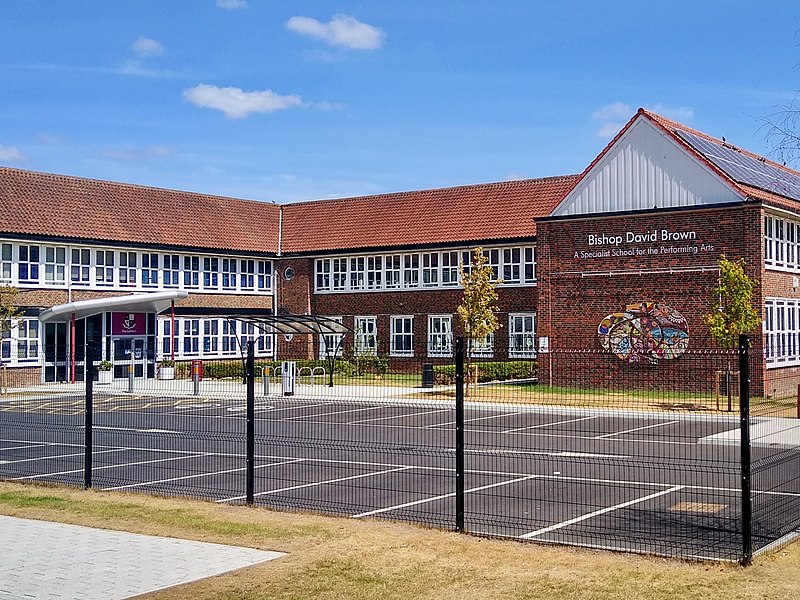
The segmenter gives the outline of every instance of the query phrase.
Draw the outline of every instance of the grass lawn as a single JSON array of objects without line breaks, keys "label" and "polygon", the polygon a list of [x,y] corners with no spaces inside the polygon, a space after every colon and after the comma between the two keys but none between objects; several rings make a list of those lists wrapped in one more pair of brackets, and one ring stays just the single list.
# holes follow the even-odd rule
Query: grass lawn
[{"label": "grass lawn", "polygon": [[145,596],[156,600],[179,599],[337,599],[449,599],[601,599],[618,600],[745,599],[784,600],[800,597],[800,544],[793,544],[773,554],[758,558],[748,569],[731,564],[699,563],[479,538],[402,524],[278,512],[195,501],[0,482],[0,514],[287,552],[287,557],[238,571]]}]

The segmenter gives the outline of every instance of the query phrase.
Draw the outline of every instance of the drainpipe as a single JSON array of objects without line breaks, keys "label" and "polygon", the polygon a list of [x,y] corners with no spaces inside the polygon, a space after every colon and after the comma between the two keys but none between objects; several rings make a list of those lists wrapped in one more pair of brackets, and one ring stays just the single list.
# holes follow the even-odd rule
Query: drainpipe
[{"label": "drainpipe", "polygon": [[75,384],[76,378],[76,361],[75,357],[76,345],[76,316],[74,311],[71,316],[70,349],[71,347],[70,356],[70,382]]}]

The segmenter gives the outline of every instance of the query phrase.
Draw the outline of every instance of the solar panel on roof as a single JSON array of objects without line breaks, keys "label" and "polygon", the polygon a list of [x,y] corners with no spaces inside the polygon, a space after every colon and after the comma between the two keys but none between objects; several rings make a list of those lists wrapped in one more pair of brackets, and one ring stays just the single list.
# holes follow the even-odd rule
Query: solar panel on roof
[{"label": "solar panel on roof", "polygon": [[728,146],[719,144],[685,131],[678,130],[674,132],[735,181],[768,191],[800,201],[800,175],[783,170],[769,163],[763,162]]}]

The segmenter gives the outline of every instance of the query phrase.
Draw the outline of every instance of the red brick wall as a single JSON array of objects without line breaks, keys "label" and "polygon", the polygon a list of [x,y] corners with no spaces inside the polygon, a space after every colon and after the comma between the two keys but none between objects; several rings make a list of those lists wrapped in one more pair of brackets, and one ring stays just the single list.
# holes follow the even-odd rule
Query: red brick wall
[{"label": "red brick wall", "polygon": [[[552,354],[540,356],[540,377],[554,385],[586,385],[588,371],[590,380],[598,387],[612,387],[625,380],[629,387],[666,389],[670,384],[679,388],[700,383],[711,385],[715,360],[686,354],[675,359],[649,363],[629,364],[608,353],[592,353],[575,360],[560,352],[570,350],[602,350],[596,330],[605,315],[626,310],[626,305],[646,301],[665,303],[687,319],[690,351],[705,350],[714,347],[702,317],[709,311],[711,293],[718,280],[716,265],[721,253],[732,259],[746,257],[748,274],[759,278],[762,265],[759,206],[712,208],[541,221],[537,223],[539,256],[540,298],[539,336],[548,336]],[[693,232],[693,238],[680,241],[663,240],[662,230],[672,233]],[[621,239],[621,243],[589,244],[590,236]],[[675,253],[676,248],[696,248],[696,253]],[[648,239],[655,231],[655,240]]]}]

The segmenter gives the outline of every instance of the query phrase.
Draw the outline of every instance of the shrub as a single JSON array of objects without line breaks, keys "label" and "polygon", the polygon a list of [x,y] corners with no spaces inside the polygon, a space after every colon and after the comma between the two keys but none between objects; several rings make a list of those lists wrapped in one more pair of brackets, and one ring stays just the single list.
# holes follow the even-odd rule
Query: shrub
[{"label": "shrub", "polygon": [[[244,362],[240,360],[224,360],[204,361],[204,378],[211,379],[224,379],[228,378],[239,379],[244,378]],[[335,373],[344,376],[352,376],[354,372],[354,365],[345,359],[337,359],[335,366]],[[326,360],[312,360],[302,359],[294,361],[299,369],[305,367],[313,368],[322,367],[328,372],[328,364]],[[256,361],[255,366],[257,376],[265,368],[270,367],[274,369],[281,367],[281,361]],[[191,378],[191,363],[179,363],[176,368],[176,377],[183,378]]]},{"label": "shrub", "polygon": [[[537,378],[537,361],[505,361],[503,362],[476,362],[471,364],[478,367],[478,379],[479,383],[494,381],[501,381]],[[434,380],[437,385],[451,385],[455,383],[455,365],[436,365],[434,369]]]}]

